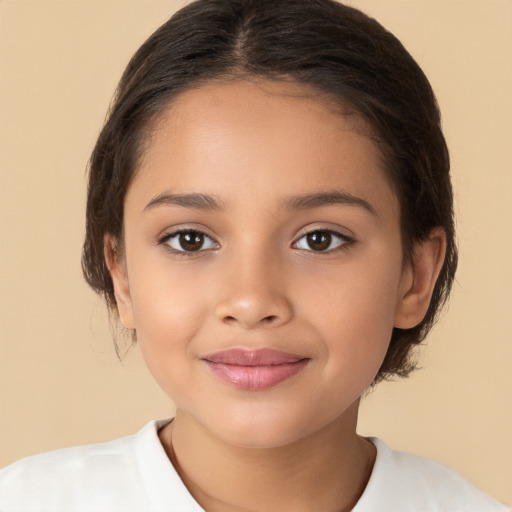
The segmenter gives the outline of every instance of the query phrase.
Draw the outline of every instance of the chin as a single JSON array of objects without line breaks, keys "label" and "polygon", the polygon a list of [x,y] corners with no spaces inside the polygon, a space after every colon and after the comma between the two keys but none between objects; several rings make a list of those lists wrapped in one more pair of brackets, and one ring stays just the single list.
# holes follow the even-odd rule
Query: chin
[{"label": "chin", "polygon": [[323,425],[315,418],[306,418],[302,415],[287,414],[283,407],[279,410],[253,411],[247,413],[241,412],[232,415],[226,414],[220,421],[216,421],[208,427],[211,432],[223,441],[228,444],[242,448],[259,449],[268,449],[288,446],[304,438],[318,430],[322,429]]}]

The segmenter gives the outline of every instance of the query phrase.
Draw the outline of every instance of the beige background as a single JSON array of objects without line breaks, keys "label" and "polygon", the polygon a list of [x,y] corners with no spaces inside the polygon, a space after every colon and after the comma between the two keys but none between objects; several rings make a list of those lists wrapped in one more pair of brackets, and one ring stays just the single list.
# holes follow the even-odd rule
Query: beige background
[{"label": "beige background", "polygon": [[[103,307],[82,282],[79,263],[83,228],[85,186],[84,169],[116,83],[128,59],[145,38],[179,6],[183,1],[0,1],[0,460],[0,466],[26,455],[64,446],[108,439],[133,433],[150,419],[172,415],[172,406],[145,370],[136,348],[120,363],[116,361]],[[424,68],[436,91],[443,111],[445,131],[451,150],[456,191],[461,262],[450,310],[432,334],[421,358],[425,368],[406,381],[382,384],[362,405],[360,433],[380,436],[393,447],[429,456],[447,463],[488,492],[506,502],[512,502],[512,390],[510,321],[512,314],[512,151],[511,124],[512,114],[512,2],[508,0],[361,0],[352,3],[366,10],[397,34]]]}]

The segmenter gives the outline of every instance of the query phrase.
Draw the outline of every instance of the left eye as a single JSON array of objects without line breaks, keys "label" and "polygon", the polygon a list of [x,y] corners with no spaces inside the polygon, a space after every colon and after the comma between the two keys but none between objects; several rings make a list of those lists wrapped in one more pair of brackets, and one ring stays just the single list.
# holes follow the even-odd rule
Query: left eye
[{"label": "left eye", "polygon": [[327,252],[338,248],[352,241],[346,236],[342,235],[342,234],[327,230],[315,230],[303,236],[294,244],[296,248],[312,251],[321,252]]},{"label": "left eye", "polygon": [[214,249],[218,248],[218,244],[205,234],[199,231],[188,230],[186,231],[179,231],[167,237],[164,242],[173,249],[180,252],[197,252],[203,250]]}]

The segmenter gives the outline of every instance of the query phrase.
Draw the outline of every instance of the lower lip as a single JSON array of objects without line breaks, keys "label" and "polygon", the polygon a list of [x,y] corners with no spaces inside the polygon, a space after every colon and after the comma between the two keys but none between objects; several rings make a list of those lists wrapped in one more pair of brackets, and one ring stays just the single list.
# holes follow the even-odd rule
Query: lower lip
[{"label": "lower lip", "polygon": [[300,372],[307,364],[310,359],[302,359],[295,362],[286,363],[275,365],[247,366],[221,363],[215,363],[210,361],[204,360],[214,375],[223,381],[239,389],[252,390],[260,390],[270,388],[290,378]]}]

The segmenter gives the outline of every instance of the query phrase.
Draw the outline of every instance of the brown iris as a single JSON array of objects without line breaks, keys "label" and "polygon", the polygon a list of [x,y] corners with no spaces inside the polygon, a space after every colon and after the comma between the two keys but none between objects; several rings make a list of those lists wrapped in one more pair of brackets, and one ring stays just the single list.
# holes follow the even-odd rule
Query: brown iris
[{"label": "brown iris", "polygon": [[324,231],[315,231],[307,235],[307,241],[308,245],[312,250],[319,251],[323,251],[329,248],[332,240],[332,236],[331,233]]},{"label": "brown iris", "polygon": [[196,232],[185,232],[179,234],[179,243],[182,248],[186,251],[190,251],[192,252],[200,250],[203,246],[204,242],[204,235],[200,233]]}]

